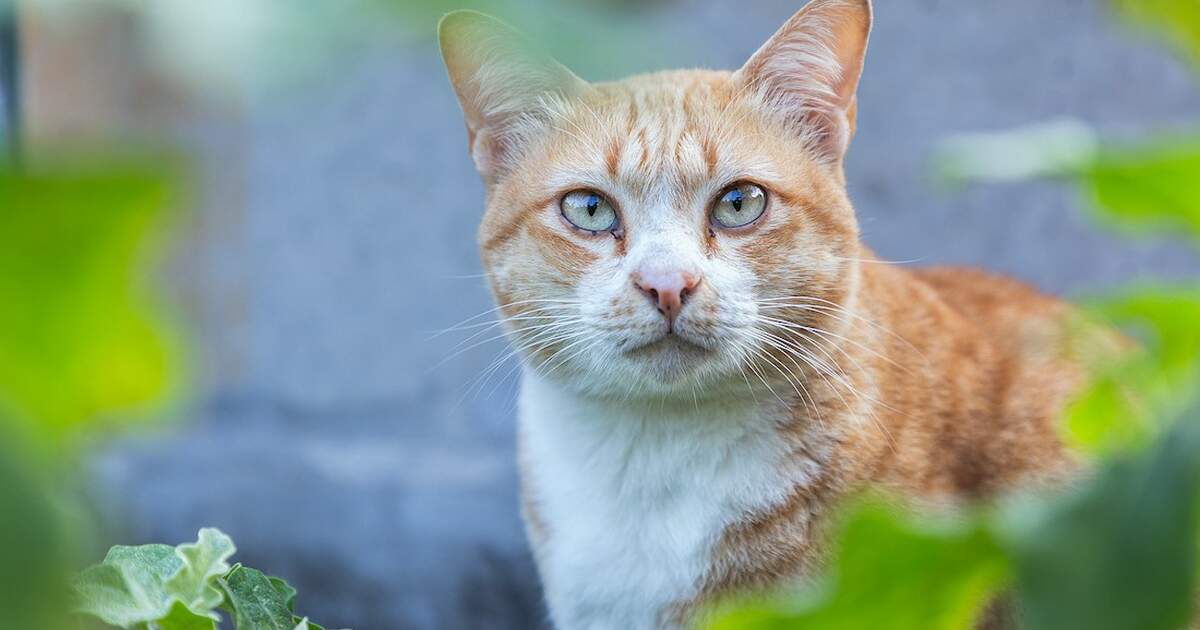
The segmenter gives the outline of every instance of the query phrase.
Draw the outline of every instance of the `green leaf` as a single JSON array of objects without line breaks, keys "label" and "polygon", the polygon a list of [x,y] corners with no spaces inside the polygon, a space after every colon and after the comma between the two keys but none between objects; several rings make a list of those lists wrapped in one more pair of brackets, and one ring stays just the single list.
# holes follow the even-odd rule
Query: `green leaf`
[{"label": "green leaf", "polygon": [[215,584],[228,568],[226,561],[234,552],[232,541],[217,529],[206,528],[199,531],[197,542],[174,547],[158,544],[135,546],[116,546],[110,549],[103,562],[82,571],[74,582],[79,612],[94,616],[111,625],[126,627],[153,622],[172,617],[175,624],[200,623],[175,610],[180,605],[194,617],[218,618],[214,611],[222,602],[223,596]]},{"label": "green leaf", "polygon": [[1200,239],[1200,139],[1195,137],[1129,149],[1106,149],[1089,169],[1083,172],[1081,184],[1100,217],[1120,227],[1142,231],[1155,231],[1168,234],[1183,232]]},{"label": "green leaf", "polygon": [[1027,504],[1008,512],[1005,537],[1013,551],[1017,583],[1016,592],[1024,629],[1033,630],[1172,630],[1184,627],[1190,616],[1195,584],[1198,480],[1200,472],[1197,435],[1200,424],[1179,424],[1142,457],[1115,460],[1104,466],[1092,482],[1072,495]]},{"label": "green leaf", "polygon": [[214,528],[204,528],[199,531],[197,543],[180,545],[175,550],[183,563],[178,572],[169,579],[165,586],[168,594],[182,602],[191,610],[199,614],[207,614],[220,605],[223,599],[223,593],[215,586],[216,578],[224,575],[230,568],[227,561],[235,552],[234,544],[228,536]]},{"label": "green leaf", "polygon": [[1192,0],[1114,0],[1114,6],[1132,20],[1161,32],[1178,48],[1196,61],[1200,61],[1200,4]]},{"label": "green leaf", "polygon": [[21,171],[0,164],[0,305],[0,407],[0,421],[13,422],[45,447],[61,453],[65,437],[86,424],[136,412],[161,401],[173,382],[174,350],[155,304],[144,287],[143,258],[173,197],[170,179],[160,168],[106,167],[105,172],[45,167]]},{"label": "green leaf", "polygon": [[294,601],[297,591],[283,579],[273,576],[269,576],[268,578],[277,591],[284,595],[286,599],[286,604],[289,611],[294,612]]},{"label": "green leaf", "polygon": [[176,601],[172,606],[166,616],[154,622],[158,630],[217,630],[217,622],[211,617],[194,613],[186,606],[182,602]]},{"label": "green leaf", "polygon": [[135,547],[117,546],[111,548],[102,563],[84,570],[76,579],[73,585],[78,597],[78,611],[94,616],[111,625],[125,627],[156,620],[166,615],[170,607],[170,600],[163,585],[165,581],[179,569],[182,563],[171,546],[153,544]]},{"label": "green leaf", "polygon": [[974,522],[918,523],[875,503],[854,512],[840,538],[832,578],[799,596],[775,603],[761,603],[721,613],[706,627],[710,630],[826,630],[834,627],[840,630],[960,630],[969,626],[1006,580],[1007,572],[1005,557],[989,532]]},{"label": "green leaf", "polygon": [[228,598],[237,630],[293,630],[296,624],[288,605],[290,587],[286,590],[280,588],[267,576],[257,570],[242,566],[237,566],[219,581]]}]

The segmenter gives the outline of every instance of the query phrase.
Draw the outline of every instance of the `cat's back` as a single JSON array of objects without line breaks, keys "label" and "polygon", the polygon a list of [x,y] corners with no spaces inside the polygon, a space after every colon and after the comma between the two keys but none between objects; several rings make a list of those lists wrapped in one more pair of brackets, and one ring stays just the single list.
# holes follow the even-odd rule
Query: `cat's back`
[{"label": "cat's back", "polygon": [[1072,307],[1017,280],[975,269],[954,267],[904,268],[874,264],[864,275],[873,315],[893,330],[886,353],[905,369],[885,369],[880,372],[880,387],[890,405],[879,413],[892,428],[893,448],[883,451],[877,464],[883,481],[920,495],[984,495],[1049,474],[1052,478],[1073,467],[1058,437],[1057,422],[1063,408],[1082,381],[1083,369],[1069,357]]},{"label": "cat's back", "polygon": [[1012,278],[971,267],[941,266],[907,270],[915,279],[927,285],[956,313],[977,325],[985,326],[994,331],[1007,330],[1016,333],[1032,326],[1039,327],[1045,324],[1053,324],[1067,314],[1069,308],[1063,301],[1040,292],[1029,285]]}]

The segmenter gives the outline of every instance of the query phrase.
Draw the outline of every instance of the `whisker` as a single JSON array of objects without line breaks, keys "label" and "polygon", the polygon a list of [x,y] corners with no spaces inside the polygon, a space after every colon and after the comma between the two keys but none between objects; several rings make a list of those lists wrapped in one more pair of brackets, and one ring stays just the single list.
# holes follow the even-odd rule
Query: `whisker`
[{"label": "whisker", "polygon": [[858,258],[834,256],[834,259],[850,262],[856,262],[870,264],[894,264],[898,265],[920,263],[926,261],[927,257],[918,258],[903,260],[884,260],[869,258]]},{"label": "whisker", "polygon": [[[760,319],[776,326],[790,329],[798,332],[804,331],[850,344],[910,374],[913,373],[907,367],[859,342],[851,338],[825,330],[767,316],[759,316]],[[837,344],[832,343],[844,354],[849,354]]]},{"label": "whisker", "polygon": [[[760,308],[769,309],[797,308],[803,310],[813,310],[826,313],[839,318],[842,322],[847,320],[840,315],[846,315],[863,322],[903,343],[928,362],[923,352],[909,341],[893,331],[859,314],[849,310],[828,300],[811,296],[790,296],[782,298],[766,298],[758,301]],[[819,303],[795,303],[790,300],[811,300]]]},{"label": "whisker", "polygon": [[[436,363],[428,370],[432,371],[440,367],[449,361],[475,348],[499,340],[509,335],[503,332],[498,334],[471,344],[453,351],[453,352]],[[527,330],[537,330],[554,329],[577,324],[583,321],[581,318],[572,318],[570,319],[523,327]],[[476,333],[459,344],[459,346],[482,334],[486,333],[489,329],[485,329]]]},{"label": "whisker", "polygon": [[[540,332],[527,338],[517,340],[511,344],[509,349],[482,371],[465,393],[464,396],[469,395],[472,390],[476,390],[476,395],[480,394],[504,363],[524,352],[531,350],[535,352],[573,338],[576,334],[569,331],[561,332],[554,330]],[[516,361],[511,369],[501,378],[501,382],[509,377],[520,365],[520,361]]]},{"label": "whisker", "polygon": [[[855,409],[835,385],[839,385],[861,402],[866,401],[891,410],[890,406],[866,394],[852,384],[845,376],[844,372],[839,366],[835,369],[826,364],[805,348],[787,340],[764,331],[755,331],[759,334],[772,338],[764,342],[799,359],[814,369],[816,376],[822,380],[839,399],[850,414],[855,413]],[[868,416],[873,423],[888,439],[891,446],[895,449],[895,441],[890,432],[872,408],[868,406],[866,410]]]},{"label": "whisker", "polygon": [[581,301],[577,300],[547,299],[532,299],[528,300],[522,300],[499,305],[495,307],[461,321],[438,333],[434,337],[454,331],[459,326],[470,323],[481,318],[492,314],[502,309],[510,307],[531,304],[577,305],[581,304]]},{"label": "whisker", "polygon": [[[781,375],[790,382],[808,411],[812,411],[822,426],[824,425],[819,408],[815,400],[799,378],[793,379],[782,365],[768,355],[762,355],[770,360],[780,371]],[[761,342],[783,351],[800,373],[805,370],[796,362],[794,354],[785,350],[771,337],[765,333],[758,331],[751,330],[751,335],[758,338]],[[812,405],[810,409],[809,402]]]}]

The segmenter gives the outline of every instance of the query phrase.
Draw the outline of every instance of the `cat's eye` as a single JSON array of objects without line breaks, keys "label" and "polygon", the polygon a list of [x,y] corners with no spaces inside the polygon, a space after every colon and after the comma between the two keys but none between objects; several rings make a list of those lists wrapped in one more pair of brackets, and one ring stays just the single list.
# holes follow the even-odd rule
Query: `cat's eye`
[{"label": "cat's eye", "polygon": [[714,203],[710,214],[712,222],[721,228],[736,228],[748,225],[762,216],[766,208],[766,192],[760,187],[751,183],[738,183],[724,190]]},{"label": "cat's eye", "polygon": [[569,193],[563,197],[560,203],[561,213],[566,220],[576,227],[589,232],[602,232],[615,230],[617,226],[617,214],[611,204],[599,193],[589,190],[578,190]]}]

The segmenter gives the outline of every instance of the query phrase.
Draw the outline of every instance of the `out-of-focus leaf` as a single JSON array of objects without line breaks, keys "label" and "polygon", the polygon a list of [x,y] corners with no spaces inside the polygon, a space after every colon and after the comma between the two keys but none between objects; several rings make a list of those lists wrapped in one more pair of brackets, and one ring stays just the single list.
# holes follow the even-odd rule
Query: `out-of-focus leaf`
[{"label": "out-of-focus leaf", "polygon": [[69,443],[63,439],[84,423],[142,410],[161,399],[172,381],[173,351],[158,313],[143,286],[146,279],[140,264],[165,209],[171,202],[171,186],[164,172],[132,169],[103,173],[44,170],[18,171],[0,165],[0,305],[0,408],[0,421],[23,420],[18,427],[60,450]]},{"label": "out-of-focus leaf", "polygon": [[1200,4],[1192,0],[1114,0],[1115,7],[1129,18],[1162,32],[1172,43],[1196,61],[1200,61]]},{"label": "out-of-focus leaf", "polygon": [[[1192,287],[1160,287],[1139,288],[1091,303],[1088,310],[1109,324],[1127,328],[1137,339],[1138,347],[1125,347],[1116,357],[1094,358],[1096,373],[1091,384],[1066,410],[1064,425],[1069,442],[1081,450],[1095,454],[1108,454],[1126,452],[1148,444],[1158,433],[1164,419],[1174,417],[1194,402],[1200,366],[1200,290]],[[1100,345],[1095,335],[1087,335],[1094,345]]]},{"label": "out-of-focus leaf", "polygon": [[1200,137],[1128,150],[1110,149],[1101,152],[1099,159],[1083,173],[1081,184],[1103,219],[1114,221],[1120,226],[1142,231],[1151,230],[1169,234],[1181,232],[1188,233],[1194,238],[1200,238]]},{"label": "out-of-focus leaf", "polygon": [[[74,587],[78,597],[78,610],[116,626],[125,627],[172,618],[174,623],[195,625],[202,622],[191,617],[217,619],[214,609],[221,604],[223,597],[215,584],[229,567],[226,561],[235,551],[232,542],[226,535],[215,529],[201,529],[196,543],[173,547],[157,544],[137,546],[116,546],[111,549],[102,563],[86,569],[75,580]],[[181,605],[192,617],[176,610]]]},{"label": "out-of-focus leaf", "polygon": [[1179,424],[1142,457],[1113,461],[1101,469],[1093,482],[1064,499],[1026,504],[1023,509],[1009,511],[1005,537],[1013,550],[1017,583],[1016,592],[1023,627],[1029,630],[1171,630],[1184,627],[1191,611],[1195,584],[1198,471],[1197,424]]},{"label": "out-of-focus leaf", "polygon": [[0,431],[0,551],[0,608],[3,627],[57,630],[67,622],[62,613],[68,603],[68,546],[66,532],[55,506],[45,489],[47,481],[34,472],[36,468],[22,454],[14,452],[13,443],[6,432]]},{"label": "out-of-focus leaf", "polygon": [[870,504],[853,512],[839,539],[832,578],[801,595],[778,603],[758,603],[721,613],[707,626],[708,630],[880,630],[960,630],[969,626],[1006,580],[1008,570],[1004,555],[989,531],[977,524],[968,522],[920,524],[882,506]]},{"label": "out-of-focus leaf", "polygon": [[972,182],[1009,182],[1044,177],[1057,177],[1078,173],[1090,167],[1097,157],[1100,145],[1096,134],[1090,127],[1076,120],[1065,119],[996,132],[959,134],[946,139],[939,146],[934,161],[934,169],[941,181],[953,187]]},{"label": "out-of-focus leaf", "polygon": [[220,582],[230,604],[237,630],[293,630],[297,624],[288,604],[289,599],[294,590],[289,586],[285,590],[260,571],[239,565],[235,567]]}]

